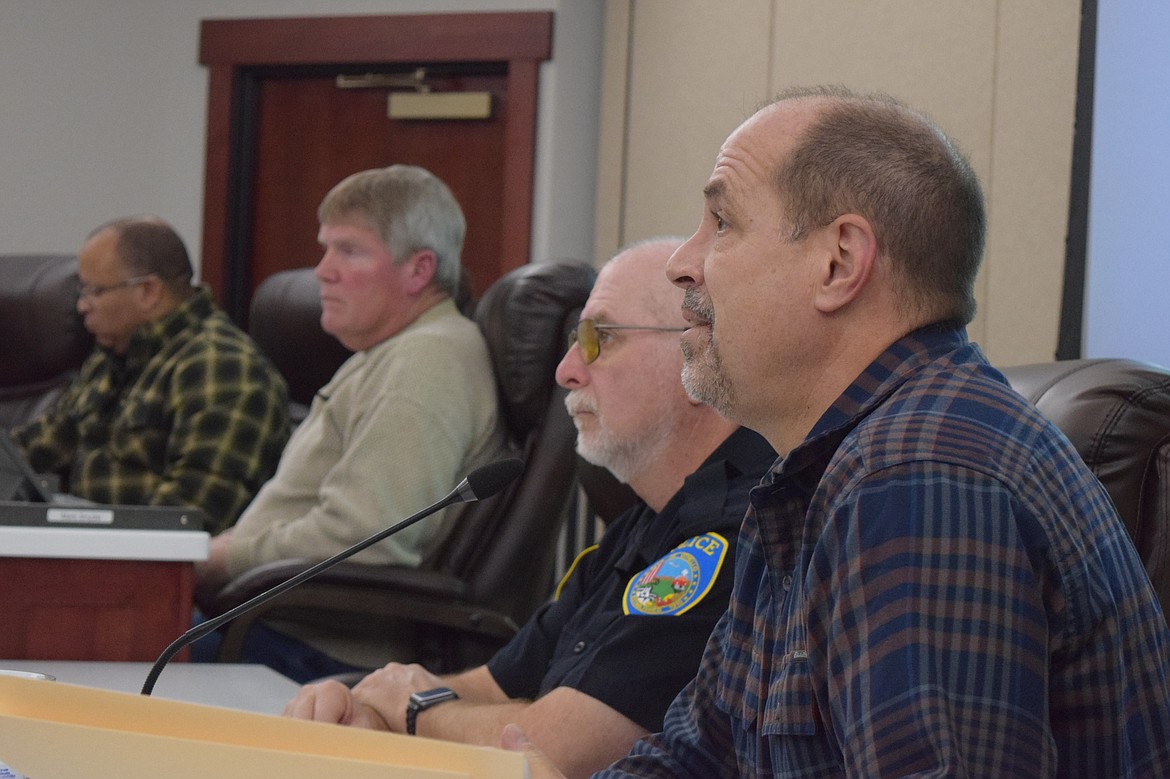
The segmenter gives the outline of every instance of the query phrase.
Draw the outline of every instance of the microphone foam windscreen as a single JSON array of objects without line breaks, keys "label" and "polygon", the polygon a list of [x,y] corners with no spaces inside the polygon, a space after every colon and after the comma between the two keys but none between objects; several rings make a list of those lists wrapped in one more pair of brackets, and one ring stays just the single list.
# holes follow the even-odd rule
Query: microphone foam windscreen
[{"label": "microphone foam windscreen", "polygon": [[473,471],[466,477],[468,484],[477,500],[487,498],[496,494],[519,476],[525,468],[525,464],[521,459],[511,458],[487,464]]}]

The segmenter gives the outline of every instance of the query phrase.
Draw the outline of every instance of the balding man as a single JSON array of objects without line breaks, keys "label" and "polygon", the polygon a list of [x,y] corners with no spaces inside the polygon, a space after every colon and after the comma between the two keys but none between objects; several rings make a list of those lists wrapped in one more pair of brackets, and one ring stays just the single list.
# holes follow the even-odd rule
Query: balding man
[{"label": "balding man", "polygon": [[114,220],[91,232],[78,255],[79,295],[77,309],[97,344],[78,376],[46,414],[12,432],[36,471],[57,474],[67,492],[104,504],[152,504],[196,506],[207,513],[213,533],[232,524],[267,479],[273,474],[288,436],[288,399],[285,381],[255,343],[217,308],[207,287],[192,285],[193,272],[186,249],[177,232],[162,219],[148,214]]},{"label": "balding man", "polygon": [[941,131],[918,113],[891,99],[831,88],[790,92],[749,118],[725,141],[705,190],[706,203],[699,229],[673,256],[667,272],[685,292],[684,383],[691,394],[764,435],[781,455],[763,486],[753,491],[742,532],[730,608],[713,633],[697,675],[668,711],[662,733],[645,739],[602,777],[1145,777],[1164,776],[1170,761],[1170,633],[1148,578],[1110,499],[1066,438],[1011,388],[966,335],[984,240],[984,203],[977,177]]}]

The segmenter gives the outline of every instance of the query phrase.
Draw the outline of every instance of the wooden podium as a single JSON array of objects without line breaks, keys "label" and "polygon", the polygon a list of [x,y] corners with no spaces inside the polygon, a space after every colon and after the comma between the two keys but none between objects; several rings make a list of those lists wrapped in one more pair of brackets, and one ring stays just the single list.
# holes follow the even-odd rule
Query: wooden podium
[{"label": "wooden podium", "polygon": [[207,558],[209,537],[204,531],[12,526],[0,526],[0,622],[0,657],[13,659],[58,660],[153,661],[178,636],[191,627],[194,581],[193,562]]},{"label": "wooden podium", "polygon": [[344,777],[348,779],[522,779],[526,774],[524,755],[514,752],[239,711],[69,685],[0,675],[0,760],[26,776],[96,779],[202,779],[227,779]]}]

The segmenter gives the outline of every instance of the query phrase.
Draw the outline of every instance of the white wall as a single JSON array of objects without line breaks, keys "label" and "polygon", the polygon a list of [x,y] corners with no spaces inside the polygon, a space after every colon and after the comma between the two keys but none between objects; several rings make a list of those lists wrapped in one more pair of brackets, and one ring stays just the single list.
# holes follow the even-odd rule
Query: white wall
[{"label": "white wall", "polygon": [[[554,10],[553,58],[541,72],[533,245],[533,259],[591,258],[592,246],[603,0],[206,0],[0,0],[0,253],[75,251],[88,231],[109,218],[150,211],[171,220],[187,242],[194,262],[200,258],[207,88],[207,73],[198,62],[199,21],[206,18]],[[316,225],[288,226],[292,229],[316,230]]]},{"label": "white wall", "polygon": [[1083,352],[1088,357],[1131,357],[1170,366],[1170,241],[1165,233],[1170,223],[1170,3],[1099,1],[1088,251]]}]

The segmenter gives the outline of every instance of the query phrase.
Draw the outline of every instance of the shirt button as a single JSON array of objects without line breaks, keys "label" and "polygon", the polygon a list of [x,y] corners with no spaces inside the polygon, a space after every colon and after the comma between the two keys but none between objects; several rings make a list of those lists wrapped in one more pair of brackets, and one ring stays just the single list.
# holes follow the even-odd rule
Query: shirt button
[{"label": "shirt button", "polygon": [[573,647],[573,651],[575,654],[579,654],[585,650],[586,646],[586,641],[578,641]]},{"label": "shirt button", "polygon": [[782,584],[784,591],[788,591],[792,588],[793,579],[792,575],[786,575],[783,577]]}]

